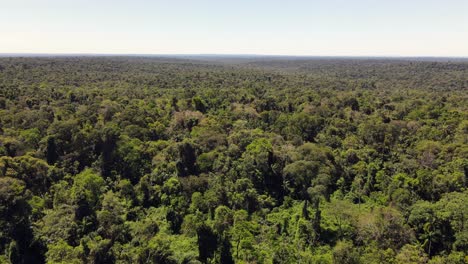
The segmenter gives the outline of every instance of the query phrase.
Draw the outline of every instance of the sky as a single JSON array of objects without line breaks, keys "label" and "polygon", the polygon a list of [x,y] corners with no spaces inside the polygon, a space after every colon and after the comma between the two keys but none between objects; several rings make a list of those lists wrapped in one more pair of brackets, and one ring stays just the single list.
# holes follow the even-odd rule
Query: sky
[{"label": "sky", "polygon": [[237,54],[331,56],[411,56],[468,57],[468,0],[263,0],[166,0],[0,0],[0,53],[81,53],[104,54]]}]

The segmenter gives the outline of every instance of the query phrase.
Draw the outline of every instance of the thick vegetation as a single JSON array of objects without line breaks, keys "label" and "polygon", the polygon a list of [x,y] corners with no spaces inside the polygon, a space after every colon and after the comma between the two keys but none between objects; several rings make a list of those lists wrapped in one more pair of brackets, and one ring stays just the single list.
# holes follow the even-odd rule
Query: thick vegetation
[{"label": "thick vegetation", "polygon": [[1,58],[0,66],[0,263],[389,263],[468,263],[468,63],[460,62],[360,59],[251,59],[230,61],[124,57],[84,58]]}]

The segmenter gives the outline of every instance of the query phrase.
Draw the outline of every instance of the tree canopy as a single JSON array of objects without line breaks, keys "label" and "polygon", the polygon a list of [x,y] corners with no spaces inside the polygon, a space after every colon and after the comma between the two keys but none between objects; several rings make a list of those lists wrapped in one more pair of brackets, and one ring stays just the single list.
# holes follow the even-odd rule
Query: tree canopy
[{"label": "tree canopy", "polygon": [[210,61],[147,57],[46,57],[42,58],[0,58],[0,263],[433,263],[468,263],[468,63],[463,61],[388,59],[256,58],[232,60],[218,58]]}]

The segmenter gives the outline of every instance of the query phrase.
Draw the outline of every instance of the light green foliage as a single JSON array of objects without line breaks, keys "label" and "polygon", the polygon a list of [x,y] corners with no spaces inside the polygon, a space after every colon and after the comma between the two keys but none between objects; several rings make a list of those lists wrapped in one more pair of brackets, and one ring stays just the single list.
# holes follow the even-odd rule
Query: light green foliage
[{"label": "light green foliage", "polygon": [[50,243],[48,249],[46,256],[47,263],[56,264],[68,264],[66,263],[77,264],[82,263],[83,254],[84,254],[82,247],[78,247],[74,248],[66,243],[64,240],[60,240],[55,243]]},{"label": "light green foliage", "polygon": [[97,206],[100,201],[99,199],[101,194],[104,190],[103,189],[105,186],[105,180],[91,169],[87,169],[82,172],[74,177],[73,185],[71,189],[72,194],[74,199],[80,199],[84,198],[92,207]]}]

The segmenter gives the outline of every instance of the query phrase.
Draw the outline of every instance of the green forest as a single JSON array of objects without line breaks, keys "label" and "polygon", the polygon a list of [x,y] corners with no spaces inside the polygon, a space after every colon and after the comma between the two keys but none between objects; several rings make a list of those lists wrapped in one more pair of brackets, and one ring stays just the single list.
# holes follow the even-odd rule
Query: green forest
[{"label": "green forest", "polygon": [[468,264],[468,60],[349,58],[233,57],[56,56],[41,57],[0,57],[0,263],[149,263],[172,264],[207,263],[346,263]]}]

